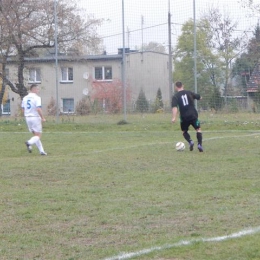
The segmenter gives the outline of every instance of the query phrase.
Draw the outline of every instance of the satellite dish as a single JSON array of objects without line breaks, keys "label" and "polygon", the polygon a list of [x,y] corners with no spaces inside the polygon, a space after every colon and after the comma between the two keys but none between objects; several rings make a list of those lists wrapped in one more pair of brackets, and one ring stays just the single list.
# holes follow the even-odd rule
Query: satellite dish
[{"label": "satellite dish", "polygon": [[89,77],[89,73],[87,72],[86,71],[83,75],[84,80],[85,79],[88,79]]},{"label": "satellite dish", "polygon": [[82,91],[83,95],[87,96],[89,92],[88,88],[83,89],[83,93]]}]

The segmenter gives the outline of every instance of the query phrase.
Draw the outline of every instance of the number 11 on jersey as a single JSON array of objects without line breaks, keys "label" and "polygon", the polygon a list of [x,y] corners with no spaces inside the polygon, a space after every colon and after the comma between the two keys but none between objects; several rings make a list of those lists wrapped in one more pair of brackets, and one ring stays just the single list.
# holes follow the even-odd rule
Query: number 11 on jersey
[{"label": "number 11 on jersey", "polygon": [[188,99],[186,94],[181,96],[184,107],[185,106],[189,104]]}]

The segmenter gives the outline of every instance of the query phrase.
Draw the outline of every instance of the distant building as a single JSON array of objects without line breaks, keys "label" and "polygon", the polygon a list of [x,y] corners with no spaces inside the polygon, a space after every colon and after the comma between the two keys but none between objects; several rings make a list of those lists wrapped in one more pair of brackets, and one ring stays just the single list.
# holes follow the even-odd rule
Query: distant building
[{"label": "distant building", "polygon": [[[55,56],[53,52],[40,57],[26,58],[24,74],[25,80],[25,85],[29,87],[33,83],[38,84],[41,88],[42,105],[45,113],[48,105],[52,99],[56,100],[56,85],[58,89],[58,98],[59,102],[58,107],[61,113],[75,113],[75,109],[78,102],[83,98],[86,93],[91,97],[92,85],[92,81],[108,82],[112,82],[117,79],[121,80],[122,76],[122,49],[119,49],[117,55],[108,55],[104,52],[102,55],[82,55],[82,56],[70,54],[66,55],[58,55],[58,84],[56,84],[56,75]],[[163,101],[165,104],[169,103],[169,88],[168,55],[151,51],[139,52],[135,52],[128,50],[126,52],[126,77],[127,87],[130,88],[131,96],[131,101],[128,105],[128,109],[132,109],[141,89],[145,92],[146,98],[152,103],[155,99],[158,88],[161,89]],[[3,107],[5,111],[10,111],[4,114],[16,115],[21,102],[20,97],[9,89],[8,94],[8,100]],[[17,62],[9,60],[7,67],[8,77],[13,83],[17,82]]]},{"label": "distant building", "polygon": [[249,81],[247,87],[247,91],[248,93],[252,93],[259,92],[260,90],[260,63],[258,63],[255,67],[249,79]]}]

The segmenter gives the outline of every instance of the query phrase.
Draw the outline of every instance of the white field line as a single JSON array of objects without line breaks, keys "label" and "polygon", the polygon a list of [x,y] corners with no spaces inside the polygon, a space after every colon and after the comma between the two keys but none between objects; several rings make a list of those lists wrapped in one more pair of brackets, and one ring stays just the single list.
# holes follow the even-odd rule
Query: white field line
[{"label": "white field line", "polygon": [[[100,150],[96,150],[85,152],[84,151],[84,155],[101,153],[110,151],[123,150],[130,149],[147,146],[160,145],[171,144],[174,142],[172,141],[170,142],[160,142],[146,143],[134,145],[123,147],[117,147]],[[218,136],[214,137],[206,138],[203,139],[203,142],[213,140],[227,138],[240,138],[242,135],[243,137],[250,136],[259,135],[260,133],[258,132],[254,132],[254,133],[238,135],[228,136]],[[55,132],[56,135],[57,134],[73,134],[73,132]],[[88,132],[76,132],[79,134],[88,134]],[[62,155],[52,155],[52,157],[62,157]],[[21,134],[21,132],[17,132],[12,132],[12,134]],[[89,132],[92,133],[92,134],[95,133],[95,134],[100,133],[101,135],[101,132]],[[0,132],[0,133],[9,134],[11,134],[8,132]],[[44,134],[54,134],[54,133],[48,132]],[[73,155],[79,155],[83,153],[81,153],[77,153]],[[28,134],[28,132],[22,132],[23,133]],[[226,132],[230,132],[228,129]],[[6,160],[6,158],[3,159]],[[241,131],[236,131],[239,132]],[[0,160],[1,162],[1,158]]]},{"label": "white field line", "polygon": [[230,239],[239,238],[248,235],[252,235],[257,233],[260,232],[260,226],[257,227],[244,230],[242,230],[238,232],[227,235],[217,237],[207,238],[203,238],[188,240],[182,240],[176,243],[155,247],[153,247],[146,249],[141,250],[136,252],[122,253],[116,256],[115,256],[103,259],[106,260],[116,260],[131,259],[131,258],[140,256],[145,255],[151,253],[155,251],[160,251],[173,248],[176,247],[191,245],[198,242],[221,242]]},{"label": "white field line", "polygon": [[[139,144],[123,147],[118,147],[110,148],[102,150],[96,150],[90,151],[83,154],[90,154],[101,153],[111,151],[121,150],[130,149],[147,146],[160,145],[171,144],[174,142],[170,141],[172,142],[159,142],[147,143]],[[245,137],[246,136],[250,136],[259,135],[259,133],[254,133],[245,135],[229,136],[220,136],[208,138],[203,139],[203,142],[217,139],[230,138],[240,138],[241,136]]]},{"label": "white field line", "polygon": [[[201,133],[247,133],[249,132],[253,134],[259,134],[260,132],[260,130],[214,130],[216,131],[213,130],[209,131],[204,131]],[[89,131],[91,132],[85,131],[73,132],[69,131],[63,132],[57,131],[54,132],[44,131],[43,134],[62,134],[66,135],[81,134],[102,134],[105,132],[103,131]],[[29,131],[19,132],[21,131],[15,132],[5,132],[7,131],[1,132],[0,130],[0,134],[30,134]],[[126,131],[128,132],[123,131],[119,131],[117,133],[131,133],[146,132],[144,131]],[[171,131],[173,132],[180,133],[180,130],[174,130],[176,131]],[[150,131],[149,129],[149,132],[161,132],[159,131]]]},{"label": "white field line", "polygon": [[[168,244],[163,246],[153,247],[135,252],[126,253],[122,253],[119,255],[103,259],[106,260],[116,260],[131,259],[131,258],[143,255],[148,254],[155,251],[160,251],[176,247],[184,246],[193,244],[197,242],[218,242],[225,241],[225,240],[237,238],[248,235],[252,235],[256,233],[260,232],[260,226],[253,228],[239,231],[239,232],[228,235],[217,237],[208,238],[204,238],[188,240],[182,240],[176,243],[172,244]],[[156,142],[154,143],[148,143],[144,144],[125,147],[120,147],[102,150],[93,151],[88,153],[88,154],[95,153],[100,153],[113,150],[128,149],[134,148],[142,146],[164,144],[169,144],[173,142]],[[207,141],[212,140],[226,138],[238,138],[242,136],[250,136],[259,135],[259,132],[243,135],[229,136],[220,136],[208,138],[203,139],[203,141]],[[74,134],[71,132],[59,132],[59,134]],[[80,133],[86,134],[89,132],[81,132]],[[21,132],[16,132],[17,134],[21,134]],[[223,132],[231,132],[227,131],[221,131]],[[52,134],[49,132],[47,132],[47,134]],[[100,132],[94,132],[97,133],[102,133]],[[236,132],[235,131],[231,131],[232,132]],[[26,133],[28,132],[23,132]]]},{"label": "white field line", "polygon": [[[239,231],[239,232],[228,235],[216,237],[208,238],[204,238],[188,240],[182,240],[176,243],[172,244],[168,244],[163,246],[153,247],[135,252],[126,253],[122,253],[116,256],[115,256],[103,259],[105,260],[118,260],[129,259],[151,253],[155,251],[161,251],[172,248],[176,247],[185,246],[193,244],[197,242],[218,242],[225,241],[225,240],[237,238],[248,235],[252,235],[256,233],[260,232],[260,226],[253,228]],[[241,137],[241,135],[237,136],[219,136],[205,139],[202,141],[210,140],[226,138],[234,138]],[[245,136],[250,136],[257,135],[260,133],[252,133],[254,134],[242,135]]]}]

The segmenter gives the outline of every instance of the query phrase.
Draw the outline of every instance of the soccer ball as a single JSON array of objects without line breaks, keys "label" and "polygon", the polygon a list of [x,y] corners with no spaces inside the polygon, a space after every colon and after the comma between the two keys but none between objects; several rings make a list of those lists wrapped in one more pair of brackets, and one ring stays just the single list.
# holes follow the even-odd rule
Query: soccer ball
[{"label": "soccer ball", "polygon": [[184,151],[185,148],[185,144],[183,142],[179,142],[175,145],[177,146],[175,147],[177,151]]}]

